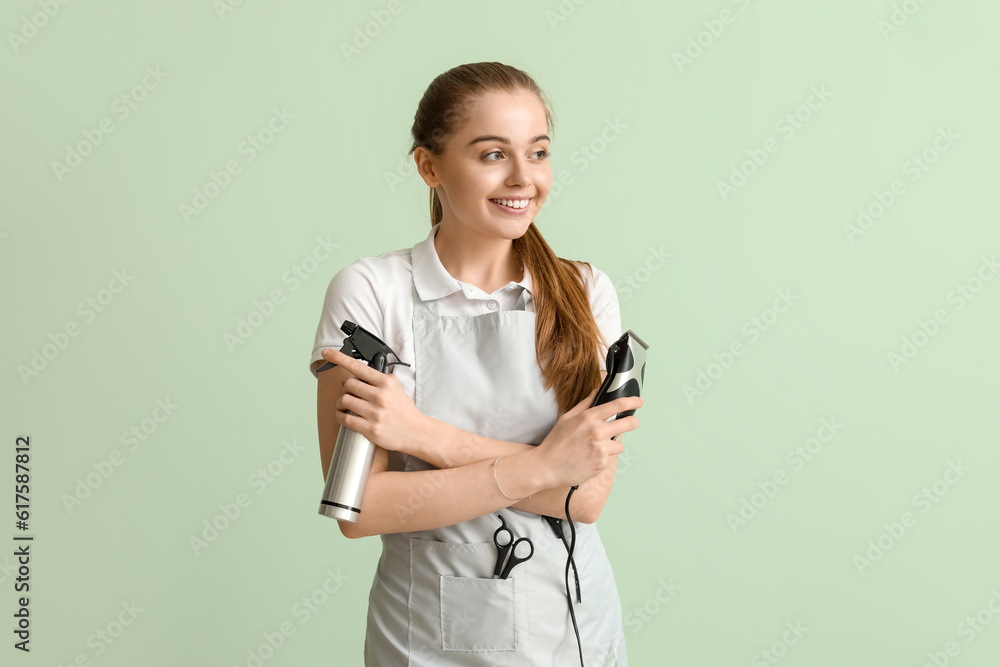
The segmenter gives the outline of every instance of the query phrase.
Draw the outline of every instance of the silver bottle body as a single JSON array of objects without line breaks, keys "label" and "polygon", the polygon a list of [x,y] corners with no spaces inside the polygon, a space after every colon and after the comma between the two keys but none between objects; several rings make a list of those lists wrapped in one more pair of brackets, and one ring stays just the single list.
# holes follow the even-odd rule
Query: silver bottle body
[{"label": "silver bottle body", "polygon": [[319,509],[319,514],[352,523],[357,523],[359,517],[367,483],[371,470],[376,447],[367,438],[341,424]]}]

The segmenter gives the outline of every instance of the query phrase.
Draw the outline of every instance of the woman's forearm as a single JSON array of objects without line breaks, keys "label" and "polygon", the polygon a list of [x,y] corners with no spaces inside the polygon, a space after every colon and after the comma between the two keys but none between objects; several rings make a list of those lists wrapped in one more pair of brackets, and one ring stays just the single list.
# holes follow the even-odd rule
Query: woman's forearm
[{"label": "woman's forearm", "polygon": [[[574,493],[570,501],[570,513],[574,522],[593,523],[597,521],[607,501],[614,480],[617,456],[615,456],[607,469],[598,475],[580,485]],[[565,519],[565,505],[570,486],[559,486],[544,490],[512,505],[517,509],[542,515]]]},{"label": "woman's forearm", "polygon": [[[418,457],[439,468],[455,468],[483,461],[494,461],[499,457],[505,457],[534,449],[535,445],[503,441],[463,430],[433,418],[429,423],[428,435]],[[588,523],[596,521],[608,499],[613,481],[617,459],[615,455],[605,471],[579,486],[571,499],[570,510],[573,520]],[[511,506],[520,510],[565,519],[565,502],[570,486],[558,486],[539,491]],[[504,486],[504,490],[514,497],[518,497]],[[506,458],[500,464],[503,468],[507,462]]]},{"label": "woman's forearm", "polygon": [[[352,538],[370,535],[427,530],[460,523],[511,506],[514,502],[501,493],[494,479],[493,460],[482,460],[458,467],[419,471],[378,471],[371,474],[365,492],[363,511],[357,524],[341,523],[343,533]],[[504,489],[515,498],[536,494],[552,484],[544,466],[540,466],[536,452],[525,451],[506,457],[498,473]]]},{"label": "woman's forearm", "polygon": [[489,459],[494,460],[498,457],[507,456],[534,449],[534,445],[498,440],[460,429],[440,420],[428,417],[427,429],[423,431],[423,437],[419,443],[419,452],[413,452],[417,457],[439,468],[454,468]]}]

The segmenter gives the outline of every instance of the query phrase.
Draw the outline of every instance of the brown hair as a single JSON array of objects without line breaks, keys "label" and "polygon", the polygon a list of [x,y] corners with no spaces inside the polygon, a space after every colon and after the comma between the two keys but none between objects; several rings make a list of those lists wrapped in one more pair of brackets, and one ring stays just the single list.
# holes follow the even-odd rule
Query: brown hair
[{"label": "brown hair", "polygon": [[[532,221],[525,235],[512,241],[517,270],[527,269],[532,279],[532,294],[536,313],[535,336],[536,353],[545,386],[554,390],[560,410],[565,411],[581,401],[600,384],[599,351],[601,334],[594,317],[582,271],[583,266],[593,270],[588,262],[575,262],[557,257]],[[420,100],[411,130],[413,141],[409,155],[421,145],[436,155],[442,155],[447,140],[465,120],[478,95],[495,91],[514,93],[522,89],[536,94],[545,108],[547,126],[551,136],[552,116],[547,98],[533,79],[523,71],[497,62],[482,62],[461,65],[442,73],[431,82]],[[443,210],[435,188],[430,189],[431,226],[442,220]]]}]

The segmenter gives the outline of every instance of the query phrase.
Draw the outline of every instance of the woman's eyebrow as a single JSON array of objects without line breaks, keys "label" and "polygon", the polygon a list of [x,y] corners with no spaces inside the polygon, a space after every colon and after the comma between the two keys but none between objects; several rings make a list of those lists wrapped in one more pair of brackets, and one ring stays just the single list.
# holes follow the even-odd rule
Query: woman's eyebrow
[{"label": "woman's eyebrow", "polygon": [[[494,135],[483,135],[471,140],[468,145],[470,146],[480,142],[494,141],[508,145],[511,143],[508,138]],[[548,136],[543,134],[533,138],[529,143],[534,143],[545,140],[551,140]]]}]

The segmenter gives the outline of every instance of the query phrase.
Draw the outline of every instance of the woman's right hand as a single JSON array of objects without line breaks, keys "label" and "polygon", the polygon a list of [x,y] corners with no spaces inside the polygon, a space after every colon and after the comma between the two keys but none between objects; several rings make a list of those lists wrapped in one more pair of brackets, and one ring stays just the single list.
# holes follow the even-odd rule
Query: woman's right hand
[{"label": "woman's right hand", "polygon": [[559,417],[555,425],[535,450],[553,477],[553,486],[576,486],[594,477],[604,470],[610,463],[609,457],[622,453],[625,447],[620,441],[611,439],[621,434],[638,429],[639,419],[634,415],[607,422],[609,418],[624,411],[637,409],[643,405],[642,397],[622,397],[596,407],[591,407],[599,389],[595,389],[590,395]]},{"label": "woman's right hand", "polygon": [[364,361],[350,357],[334,348],[327,348],[322,351],[323,358],[341,368],[348,373],[342,382],[340,391],[334,394],[335,418],[338,424],[350,428],[382,448],[415,455],[422,452],[421,439],[428,430],[428,418],[422,414],[401,385],[399,379],[391,373],[382,373],[372,368]]}]

